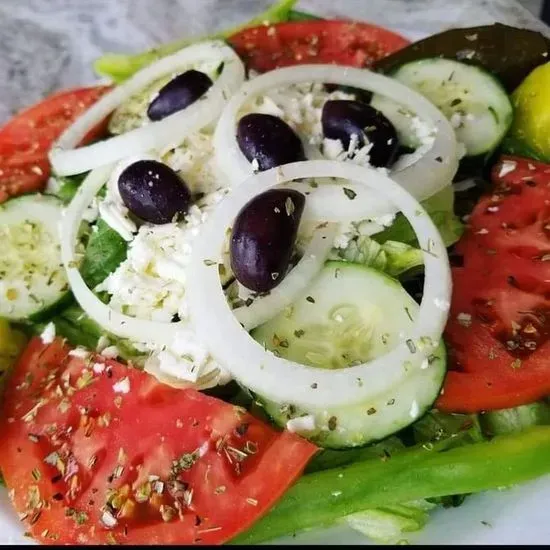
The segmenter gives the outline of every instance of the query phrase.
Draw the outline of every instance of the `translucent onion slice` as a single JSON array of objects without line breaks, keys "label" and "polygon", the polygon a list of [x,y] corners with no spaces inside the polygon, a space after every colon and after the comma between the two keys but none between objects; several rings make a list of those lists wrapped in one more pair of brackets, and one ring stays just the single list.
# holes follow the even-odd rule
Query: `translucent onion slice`
[{"label": "translucent onion slice", "polygon": [[[413,155],[398,164],[391,177],[419,201],[425,200],[450,183],[458,167],[457,144],[453,129],[445,117],[436,107],[420,94],[395,80],[368,70],[330,65],[302,65],[274,70],[245,83],[226,105],[216,127],[214,139],[216,162],[225,172],[233,184],[242,182],[253,173],[252,167],[241,151],[236,140],[237,117],[245,104],[253,97],[278,87],[307,82],[318,82],[339,84],[369,90],[387,97],[402,104],[414,112],[427,123],[433,125],[435,131],[433,144],[422,147],[419,155]],[[374,215],[367,203],[362,219]],[[312,189],[312,196],[317,192]]]},{"label": "translucent onion slice", "polygon": [[[243,64],[233,50],[222,42],[214,41],[192,45],[145,68],[126,82],[105,95],[72,124],[60,137],[50,152],[50,159],[54,172],[61,176],[82,173],[101,166],[118,161],[123,158],[152,150],[161,151],[180,143],[185,135],[210,124],[217,119],[226,101],[241,86],[245,76]],[[86,134],[104,119],[122,103],[151,83],[168,74],[175,73],[181,68],[198,61],[218,61],[224,64],[220,76],[202,98],[183,110],[175,113],[157,122],[153,122],[124,134],[86,146],[76,148]]]},{"label": "translucent onion slice", "polygon": [[[190,317],[197,337],[208,349],[213,358],[242,384],[269,399],[282,403],[290,403],[304,407],[334,407],[363,402],[376,395],[395,387],[408,375],[427,365],[429,356],[437,346],[446,322],[451,294],[451,280],[447,253],[438,231],[421,205],[396,182],[374,170],[347,163],[328,161],[309,161],[295,163],[257,174],[235,188],[206,223],[194,246],[187,284]],[[408,218],[424,251],[425,273],[424,296],[413,328],[394,349],[384,356],[363,364],[339,370],[317,369],[277,357],[251,338],[230,309],[220,283],[217,266],[221,259],[227,228],[231,226],[241,207],[256,194],[270,187],[297,179],[311,177],[337,177],[357,182],[385,196]]]},{"label": "translucent onion slice", "polygon": [[251,330],[272,318],[296,301],[305,291],[315,276],[319,273],[325,262],[332,247],[337,231],[337,224],[324,223],[316,230],[301,259],[277,287],[271,290],[269,294],[256,298],[250,306],[242,306],[233,310],[234,315],[247,331]]},{"label": "translucent onion slice", "polygon": [[108,165],[92,171],[82,183],[71,203],[64,212],[60,225],[61,255],[71,290],[77,301],[85,312],[105,330],[117,336],[130,339],[137,342],[151,342],[161,345],[171,345],[175,338],[185,338],[185,329],[182,322],[174,323],[168,323],[139,319],[122,314],[101,301],[86,284],[80,273],[75,248],[78,233],[83,217],[83,213],[101,188],[107,181],[113,169],[113,165]]}]

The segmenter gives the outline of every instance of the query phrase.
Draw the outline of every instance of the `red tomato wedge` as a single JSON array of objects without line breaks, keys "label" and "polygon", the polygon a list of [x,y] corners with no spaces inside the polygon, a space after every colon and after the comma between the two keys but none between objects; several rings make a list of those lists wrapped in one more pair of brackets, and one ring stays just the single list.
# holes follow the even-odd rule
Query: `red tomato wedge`
[{"label": "red tomato wedge", "polygon": [[162,385],[142,371],[98,358],[87,361],[68,355],[69,349],[59,340],[46,346],[36,337],[31,342],[18,363],[7,387],[1,426],[0,466],[16,510],[32,535],[42,543],[53,544],[220,544],[232,538],[266,513],[298,476],[317,449],[313,444],[289,432],[279,433],[242,409],[193,390],[178,390]]},{"label": "red tomato wedge", "polygon": [[550,394],[550,252],[550,166],[522,158],[504,157],[494,168],[492,176],[494,187],[493,193],[481,199],[470,216],[468,229],[456,247],[464,266],[453,268],[453,296],[449,320],[446,330],[446,340],[449,346],[450,366],[442,394],[437,403],[439,409],[451,412],[471,412],[512,407],[531,402]]},{"label": "red tomato wedge", "polygon": [[[11,196],[41,190],[49,176],[50,170],[47,154],[52,144],[71,123],[111,88],[106,85],[65,91],[54,94],[43,101],[21,112],[0,129],[0,203],[6,200]],[[102,124],[91,131],[84,139],[83,144],[92,140],[104,133],[106,125]]]},{"label": "red tomato wedge", "polygon": [[302,22],[288,22],[267,26],[262,26],[246,29],[229,37],[229,42],[249,67],[261,73],[279,67],[301,64],[318,63],[329,63],[359,67],[369,67],[378,60],[402,48],[410,43],[407,39],[391,31],[371,24],[341,20],[321,20]]}]

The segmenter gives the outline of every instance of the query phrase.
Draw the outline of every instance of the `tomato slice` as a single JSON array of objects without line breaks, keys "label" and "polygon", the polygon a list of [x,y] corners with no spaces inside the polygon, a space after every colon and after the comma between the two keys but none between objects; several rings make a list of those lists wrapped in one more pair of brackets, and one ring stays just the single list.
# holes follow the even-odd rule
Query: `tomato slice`
[{"label": "tomato slice", "polygon": [[[107,86],[97,86],[60,92],[21,112],[0,129],[0,203],[10,197],[29,192],[41,190],[49,176],[50,170],[47,154],[52,144],[71,123],[111,88]],[[84,139],[84,144],[98,137],[105,131],[106,121],[92,130]]]},{"label": "tomato slice", "polygon": [[278,432],[240,408],[193,390],[179,390],[162,385],[142,371],[98,358],[87,361],[68,355],[69,350],[59,339],[47,347],[36,337],[31,342],[18,363],[7,388],[1,425],[0,465],[14,505],[31,534],[42,543],[55,544],[98,543],[149,544],[216,544],[225,542],[249,526],[269,509],[299,475],[317,448],[295,434]]},{"label": "tomato slice", "polygon": [[278,67],[301,64],[316,63],[331,63],[341,65],[360,67],[369,67],[378,60],[411,43],[407,39],[389,30],[373,25],[359,22],[339,20],[320,20],[303,22],[288,22],[245,29],[231,36],[228,41],[242,58],[248,67],[260,72],[268,71]]},{"label": "tomato slice", "polygon": [[453,268],[453,296],[450,315],[446,331],[446,340],[449,346],[450,368],[437,408],[451,412],[472,412],[516,406],[534,401],[550,394],[550,363],[547,358],[550,353],[550,165],[514,157],[504,157],[495,167],[492,175],[494,191],[481,199],[470,216],[468,229],[456,247],[457,253],[463,257],[463,266]]}]

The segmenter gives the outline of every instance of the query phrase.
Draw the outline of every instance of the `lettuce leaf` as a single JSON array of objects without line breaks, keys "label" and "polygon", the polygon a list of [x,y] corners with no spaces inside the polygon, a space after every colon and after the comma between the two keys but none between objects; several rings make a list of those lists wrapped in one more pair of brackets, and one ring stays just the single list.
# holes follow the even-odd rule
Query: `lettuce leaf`
[{"label": "lettuce leaf", "polygon": [[100,218],[97,223],[97,230],[91,232],[86,249],[85,255],[80,270],[83,278],[88,286],[93,289],[99,284],[121,264],[126,259],[127,251],[127,244],[125,240],[105,222]]},{"label": "lettuce leaf", "polygon": [[367,236],[360,236],[350,241],[346,249],[337,249],[335,255],[337,259],[342,259],[352,262],[366,265],[384,272],[393,277],[396,277],[405,272],[415,267],[423,265],[423,254],[421,250],[405,243],[389,240],[381,244]]},{"label": "lettuce leaf", "polygon": [[[464,225],[458,217],[454,213],[454,192],[452,186],[448,186],[443,189],[422,203],[422,204],[438,229],[447,248],[458,241],[464,230]],[[393,224],[383,231],[373,236],[377,242],[382,243],[389,241],[396,241],[417,247],[418,243],[414,230],[404,215],[398,214]]]}]

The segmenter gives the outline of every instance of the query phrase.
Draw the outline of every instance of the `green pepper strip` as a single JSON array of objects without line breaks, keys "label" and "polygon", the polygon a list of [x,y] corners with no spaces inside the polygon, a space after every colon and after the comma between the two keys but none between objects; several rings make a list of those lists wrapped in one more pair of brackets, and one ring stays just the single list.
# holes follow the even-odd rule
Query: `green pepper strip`
[{"label": "green pepper strip", "polygon": [[137,55],[111,54],[106,54],[94,62],[94,69],[98,74],[110,77],[114,82],[119,83],[125,80],[145,66],[160,58],[173,53],[190,44],[208,39],[224,39],[246,28],[260,25],[265,23],[272,24],[288,20],[290,12],[297,0],[280,0],[256,17],[245,23],[209,36],[196,37],[177,40]]},{"label": "green pepper strip", "polygon": [[540,426],[512,435],[497,437],[490,441],[454,448],[441,453],[436,445],[420,455],[417,450],[396,455],[386,462],[372,461],[357,462],[347,466],[319,472],[304,476],[293,486],[266,516],[232,542],[242,544],[254,544],[306,529],[328,525],[347,515],[376,507],[453,494],[472,493],[510,486],[530,480],[550,472],[550,427]]}]

